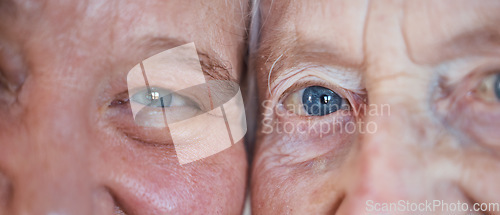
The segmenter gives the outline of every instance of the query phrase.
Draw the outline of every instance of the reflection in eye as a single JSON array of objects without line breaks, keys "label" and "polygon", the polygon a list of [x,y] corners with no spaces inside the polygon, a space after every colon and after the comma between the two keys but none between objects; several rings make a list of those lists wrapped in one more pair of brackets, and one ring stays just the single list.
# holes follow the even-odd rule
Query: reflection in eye
[{"label": "reflection in eye", "polygon": [[319,86],[311,86],[295,92],[290,95],[285,99],[284,104],[286,109],[295,113],[298,115],[321,116],[330,114],[337,111],[341,109],[348,109],[349,105],[346,99],[341,97],[340,95],[333,91],[327,88]]},{"label": "reflection in eye", "polygon": [[482,81],[479,86],[477,90],[477,95],[484,100],[490,102],[500,102],[500,73],[496,74],[494,74],[489,76],[483,80]]},{"label": "reflection in eye", "polygon": [[137,92],[131,96],[131,101],[144,105],[151,107],[166,107],[189,106],[198,108],[195,102],[190,99],[183,96],[177,94],[172,91],[160,88],[155,87],[146,88],[141,90]]}]

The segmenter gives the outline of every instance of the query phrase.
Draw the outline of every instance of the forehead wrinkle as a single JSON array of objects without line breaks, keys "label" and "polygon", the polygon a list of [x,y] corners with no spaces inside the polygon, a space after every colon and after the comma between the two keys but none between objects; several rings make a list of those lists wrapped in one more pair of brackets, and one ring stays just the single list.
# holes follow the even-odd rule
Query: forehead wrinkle
[{"label": "forehead wrinkle", "polygon": [[[272,39],[267,41],[262,41],[258,49],[257,54],[256,62],[258,66],[257,71],[258,83],[267,83],[266,87],[269,86],[271,80],[274,80],[277,75],[278,71],[280,71],[286,59],[293,54],[289,52],[293,43],[295,40],[290,38],[290,42],[283,43],[286,39],[281,40],[281,42],[278,42],[279,40]],[[282,45],[274,45],[271,40],[277,43],[284,44]],[[274,48],[278,46],[280,48]]]},{"label": "forehead wrinkle", "polygon": [[[257,48],[257,54],[258,58],[254,58],[259,67],[257,69],[259,81],[266,84],[267,79],[274,79],[274,76],[279,75],[280,69],[283,67],[289,68],[297,65],[296,61],[306,61],[310,63],[314,63],[345,67],[359,67],[363,64],[364,58],[356,59],[353,56],[351,60],[346,58],[350,56],[342,55],[342,47],[338,47],[334,44],[328,46],[327,42],[316,41],[308,37],[311,31],[298,32],[298,26],[301,22],[300,17],[294,16],[297,13],[291,11],[295,9],[299,11],[304,8],[299,6],[294,7],[295,3],[301,3],[294,1],[287,1],[287,5],[282,8],[276,9],[278,5],[274,5],[272,0],[264,0],[260,10],[265,15],[262,15],[264,20],[260,27],[263,29],[260,35],[260,43]],[[287,13],[292,16],[291,17],[287,17]],[[364,12],[369,8],[366,6]],[[272,67],[273,71],[269,71]]]},{"label": "forehead wrinkle", "polygon": [[[326,66],[332,68],[338,68],[349,73],[359,73],[363,64],[362,62],[352,62],[344,58],[341,52],[334,47],[330,47],[326,44],[321,44],[314,41],[309,41],[292,38],[279,40],[276,39],[283,38],[278,35],[275,38],[268,41],[261,46],[259,50],[260,58],[258,61],[260,66],[259,75],[261,83],[267,83],[270,92],[272,84],[280,77],[284,75],[283,73],[287,71],[289,72],[297,70],[302,70],[306,67],[317,66]],[[280,43],[278,45],[273,45],[272,42]],[[276,52],[274,47],[279,47],[278,51]]]},{"label": "forehead wrinkle", "polygon": [[[268,25],[277,26],[277,25],[280,21],[284,21],[291,20],[292,19],[289,19],[285,16],[290,8],[291,4],[292,6],[293,1],[286,1],[264,0],[257,0],[258,4],[259,2],[258,8],[261,21],[260,29],[259,31],[263,30],[264,26]],[[274,19],[270,19],[271,15]]]},{"label": "forehead wrinkle", "polygon": [[[267,6],[269,8],[267,12],[262,12],[266,10],[266,6],[261,7],[262,16],[264,21],[261,24],[259,34],[260,32],[256,54],[257,54],[256,63],[259,65],[257,69],[257,76],[261,83],[265,83],[270,79],[267,75],[272,75],[282,67],[282,62],[286,62],[285,59],[294,54],[293,52],[298,40],[298,35],[294,26],[289,26],[282,23],[280,21],[289,19],[284,19],[286,13],[290,8],[291,4],[279,5],[275,5],[274,1],[271,1]],[[284,6],[280,10],[274,9],[280,6]],[[265,3],[270,1],[261,1]],[[270,17],[272,12],[272,20]],[[268,71],[272,68],[273,71]],[[275,10],[277,10],[275,14]]]}]

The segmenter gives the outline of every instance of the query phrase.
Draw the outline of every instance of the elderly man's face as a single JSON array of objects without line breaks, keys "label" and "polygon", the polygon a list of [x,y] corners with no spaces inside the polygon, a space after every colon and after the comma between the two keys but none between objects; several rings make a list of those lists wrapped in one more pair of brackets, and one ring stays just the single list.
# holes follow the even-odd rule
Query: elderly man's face
[{"label": "elderly man's face", "polygon": [[[242,1],[190,1],[180,0],[158,1],[8,1],[0,2],[0,214],[108,214],[112,213],[143,214],[205,214],[209,213],[234,214],[241,212],[244,196],[247,165],[243,146],[241,142],[213,156],[183,165],[179,164],[168,130],[141,126],[135,123],[128,100],[127,75],[132,67],[152,55],[190,42],[195,43],[205,74],[216,77],[224,70],[226,76],[240,79],[244,49],[246,3]],[[204,141],[203,137],[191,136],[192,141]],[[179,106],[190,103],[183,96]]]},{"label": "elderly man's face", "polygon": [[375,203],[395,203],[399,200],[418,202],[441,200],[445,203],[466,202],[472,208],[474,202],[483,203],[498,202],[500,195],[499,175],[500,169],[500,80],[500,12],[500,1],[447,0],[443,1],[366,1],[362,0],[278,1],[264,0],[261,4],[261,32],[258,53],[254,58],[257,67],[262,114],[252,175],[252,208],[258,214],[323,214],[337,211],[341,214],[361,214],[376,209]]}]

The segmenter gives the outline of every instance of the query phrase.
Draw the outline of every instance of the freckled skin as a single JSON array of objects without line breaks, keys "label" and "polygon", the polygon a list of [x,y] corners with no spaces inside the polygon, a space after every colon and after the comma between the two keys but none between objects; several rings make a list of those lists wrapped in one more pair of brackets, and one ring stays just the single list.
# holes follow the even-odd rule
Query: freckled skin
[{"label": "freckled skin", "polygon": [[[243,207],[245,192],[247,164],[243,143],[239,143],[213,156],[181,166],[175,157],[172,144],[156,145],[132,139],[120,129],[133,126],[133,119],[126,105],[120,108],[109,106],[116,96],[127,91],[126,76],[129,69],[152,54],[193,41],[199,49],[219,57],[233,68],[230,72],[233,77],[240,78],[244,49],[245,3],[237,1],[226,2],[176,1],[18,1],[0,3],[0,59],[1,75],[0,105],[0,214],[111,214],[123,212],[130,214],[239,214]],[[171,37],[182,44],[158,41],[151,43],[146,42],[152,37]],[[129,129],[127,134],[133,134],[140,129]]]},{"label": "freckled skin", "polygon": [[[282,83],[267,83],[271,65],[282,54],[281,60],[274,64],[273,76],[278,76],[294,66],[311,62],[334,67],[347,67],[358,74],[367,99],[364,104],[373,107],[390,106],[390,112],[370,111],[349,119],[334,114],[318,117],[279,116],[269,105],[262,107],[251,180],[252,207],[254,214],[367,214],[367,202],[392,203],[401,200],[420,203],[426,200],[442,200],[446,203],[466,202],[471,209],[474,203],[500,203],[500,187],[497,182],[500,165],[497,136],[500,102],[487,103],[468,94],[492,71],[477,69],[482,66],[498,70],[499,46],[487,45],[490,40],[459,39],[479,34],[473,30],[482,26],[498,33],[499,28],[493,24],[500,19],[497,12],[500,8],[499,2],[491,1],[346,1],[324,0],[312,2],[306,1],[266,1],[261,2],[262,22],[259,49],[253,57],[257,69],[260,102],[269,101],[279,109],[279,99]],[[316,132],[278,132],[265,125],[270,121],[294,125],[307,121],[329,122],[336,120],[357,121],[364,122],[363,130],[370,121],[376,125],[376,132],[332,133],[321,136]],[[296,59],[298,54],[327,52],[331,55]],[[323,76],[323,82],[334,83],[337,76]],[[305,69],[309,76],[315,76],[316,71]],[[451,213],[438,208],[433,213]],[[477,213],[466,211],[455,211],[456,214]],[[458,41],[448,42],[456,37]]]}]

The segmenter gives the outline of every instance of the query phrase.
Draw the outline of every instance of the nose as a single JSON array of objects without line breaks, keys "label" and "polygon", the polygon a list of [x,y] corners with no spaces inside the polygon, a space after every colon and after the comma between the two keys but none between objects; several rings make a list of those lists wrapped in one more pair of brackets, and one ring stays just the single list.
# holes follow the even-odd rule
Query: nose
[{"label": "nose", "polygon": [[[365,43],[366,56],[365,81],[368,94],[368,104],[363,119],[366,129],[358,135],[358,139],[354,145],[353,155],[345,167],[345,197],[339,209],[339,214],[378,214],[382,213],[394,214],[411,212],[408,203],[416,203],[417,209],[422,212],[429,211],[425,202],[431,200],[446,200],[450,198],[454,201],[461,198],[457,187],[452,184],[448,177],[436,170],[450,169],[439,165],[446,165],[436,151],[438,140],[443,134],[441,126],[434,119],[429,103],[428,93],[430,88],[429,71],[417,65],[407,57],[406,43],[400,33],[398,18],[390,18],[380,19],[384,12],[371,8],[370,15],[374,18],[367,18]],[[396,4],[394,14],[399,14]],[[377,8],[377,3],[373,3],[372,7]],[[379,33],[383,28],[384,34]]]},{"label": "nose", "polygon": [[[9,144],[1,144],[9,153],[1,153],[6,156],[1,160],[0,169],[4,174],[0,175],[0,198],[4,204],[2,209],[8,214],[55,214],[111,214],[114,208],[113,199],[91,169],[90,160],[93,156],[91,148],[92,139],[91,130],[88,124],[89,115],[85,113],[85,109],[74,105],[75,101],[67,100],[63,102],[55,97],[49,97],[45,95],[43,100],[32,99],[36,105],[28,105],[22,116],[23,122],[16,131],[21,133],[11,135],[11,140]],[[51,94],[46,91],[42,93]]]},{"label": "nose", "polygon": [[378,91],[385,96],[372,95],[370,108],[378,108],[377,111],[368,111],[365,117],[365,124],[370,123],[372,128],[364,130],[359,136],[353,158],[349,163],[347,167],[351,173],[346,181],[346,196],[340,210],[349,214],[361,214],[386,212],[388,208],[391,214],[398,210],[410,211],[416,208],[420,211],[432,211],[432,201],[437,200],[452,202],[461,201],[467,203],[467,199],[457,186],[452,183],[454,177],[458,175],[456,170],[443,157],[438,150],[444,143],[439,141],[441,126],[433,121],[426,111],[424,106],[415,105],[415,98],[409,98],[405,92],[401,92],[401,94]]},{"label": "nose", "polygon": [[418,136],[411,131],[406,131],[409,125],[405,125],[403,118],[396,120],[393,112],[390,117],[368,117],[367,119],[377,125],[377,130],[372,133],[361,134],[357,146],[358,150],[353,161],[349,164],[349,169],[355,170],[350,175],[351,180],[347,183],[347,194],[342,207],[351,214],[363,214],[371,212],[380,212],[383,203],[398,203],[399,200],[424,200],[424,193],[432,193],[432,191],[426,183],[426,180],[431,180],[426,173],[425,164],[424,153],[418,144],[423,140],[419,140]]}]

